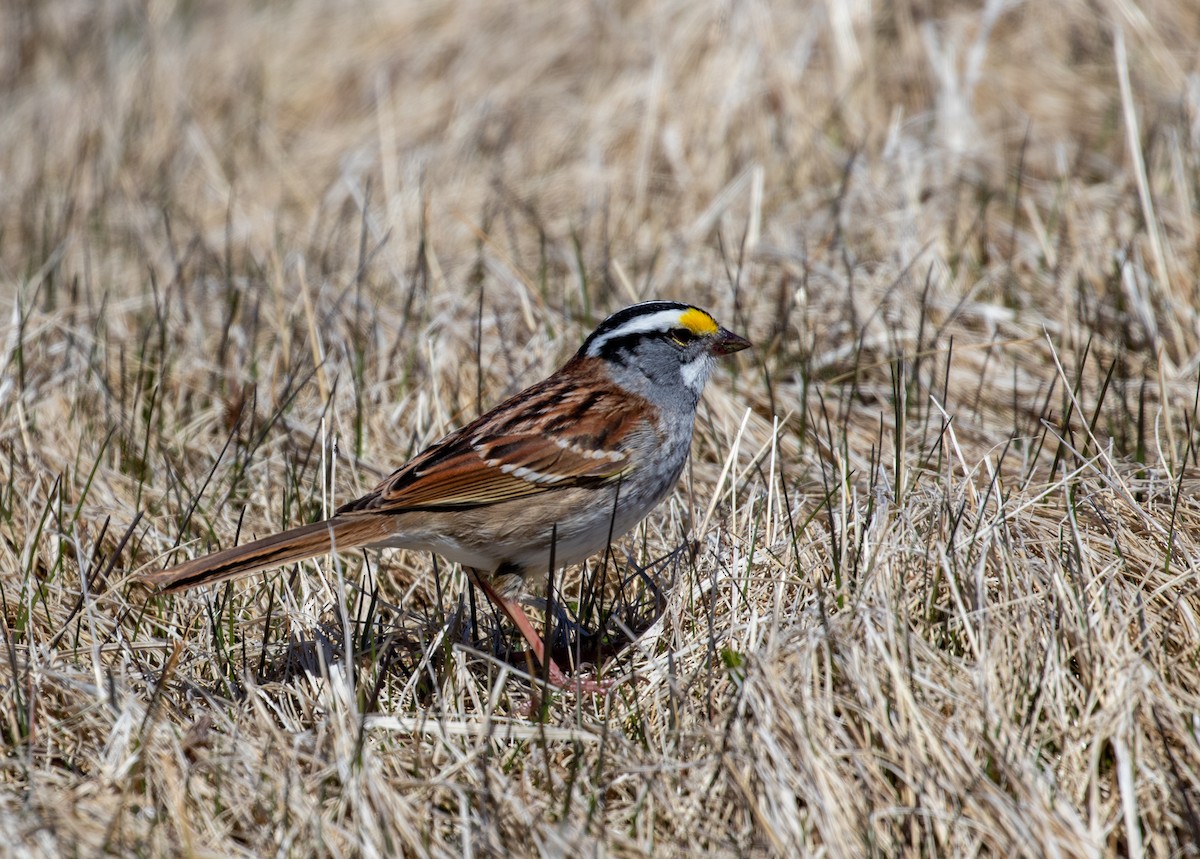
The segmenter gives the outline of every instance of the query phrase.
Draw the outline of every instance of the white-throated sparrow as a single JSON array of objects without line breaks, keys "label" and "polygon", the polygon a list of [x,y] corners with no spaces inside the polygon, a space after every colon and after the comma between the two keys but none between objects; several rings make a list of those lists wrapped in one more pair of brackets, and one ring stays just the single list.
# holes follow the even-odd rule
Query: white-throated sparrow
[{"label": "white-throated sparrow", "polygon": [[697,403],[717,357],[747,348],[751,343],[718,325],[708,313],[689,304],[652,300],[623,309],[605,320],[561,369],[437,442],[390,475],[368,494],[338,508],[331,518],[216,552],[143,577],[166,592],[217,582],[327,553],[363,547],[395,547],[434,552],[463,566],[470,578],[518,628],[556,686],[597,691],[605,684],[570,680],[549,657],[518,600],[521,594],[545,585],[551,561],[559,568],[581,562],[639,523],[673,489],[688,456]]}]

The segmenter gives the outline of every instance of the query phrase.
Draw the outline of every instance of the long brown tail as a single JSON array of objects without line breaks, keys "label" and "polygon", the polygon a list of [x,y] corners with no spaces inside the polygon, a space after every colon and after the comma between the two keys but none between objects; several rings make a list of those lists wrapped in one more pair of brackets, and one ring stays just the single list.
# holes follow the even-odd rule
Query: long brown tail
[{"label": "long brown tail", "polygon": [[381,515],[363,515],[341,516],[302,526],[191,560],[177,566],[144,575],[142,580],[164,592],[175,591],[240,577],[281,565],[302,561],[335,550],[344,551],[380,541],[388,535],[387,525]]}]

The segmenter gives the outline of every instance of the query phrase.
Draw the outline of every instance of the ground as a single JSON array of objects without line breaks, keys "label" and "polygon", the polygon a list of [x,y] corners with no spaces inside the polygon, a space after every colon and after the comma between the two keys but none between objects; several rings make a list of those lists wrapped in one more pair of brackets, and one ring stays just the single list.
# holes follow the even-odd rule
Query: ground
[{"label": "ground", "polygon": [[[1196,504],[1200,329],[1200,14],[1192,0],[1018,2],[440,2],[17,0],[0,9],[0,833],[17,855],[924,855],[1191,856],[1200,852],[1200,505]],[[621,681],[608,697],[542,691],[511,632],[473,595],[460,570],[428,555],[394,551],[326,557],[236,583],[161,597],[137,576],[210,549],[318,518],[445,433],[560,365],[607,312],[653,297],[694,302],[754,342],[710,381],[680,487],[636,532],[554,583],[556,643]]]}]

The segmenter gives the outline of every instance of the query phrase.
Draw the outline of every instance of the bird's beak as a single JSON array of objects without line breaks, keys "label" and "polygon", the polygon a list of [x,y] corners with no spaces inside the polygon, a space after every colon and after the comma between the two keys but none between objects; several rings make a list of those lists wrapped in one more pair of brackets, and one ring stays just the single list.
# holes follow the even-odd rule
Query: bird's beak
[{"label": "bird's beak", "polygon": [[721,327],[714,336],[710,346],[710,352],[715,355],[728,355],[749,348],[752,344],[748,340]]}]

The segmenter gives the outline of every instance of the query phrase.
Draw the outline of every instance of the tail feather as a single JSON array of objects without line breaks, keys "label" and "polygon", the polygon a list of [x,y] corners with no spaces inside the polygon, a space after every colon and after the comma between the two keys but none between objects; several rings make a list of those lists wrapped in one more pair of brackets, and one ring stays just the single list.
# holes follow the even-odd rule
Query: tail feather
[{"label": "tail feather", "polygon": [[245,576],[281,565],[302,561],[334,550],[343,551],[378,542],[387,536],[386,526],[377,515],[358,515],[349,517],[336,516],[330,519],[302,526],[191,560],[177,566],[144,575],[142,580],[164,592],[178,591],[204,584],[210,584]]}]

